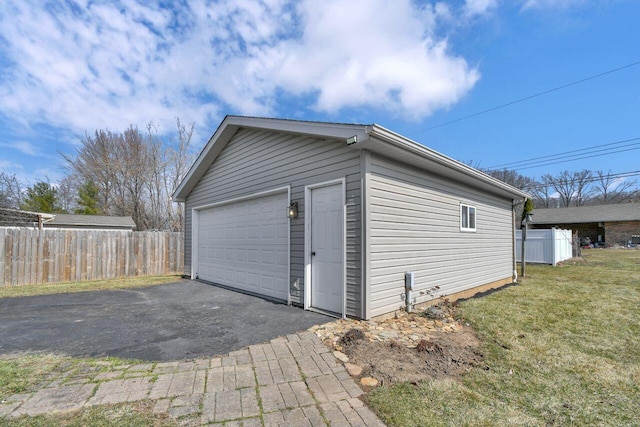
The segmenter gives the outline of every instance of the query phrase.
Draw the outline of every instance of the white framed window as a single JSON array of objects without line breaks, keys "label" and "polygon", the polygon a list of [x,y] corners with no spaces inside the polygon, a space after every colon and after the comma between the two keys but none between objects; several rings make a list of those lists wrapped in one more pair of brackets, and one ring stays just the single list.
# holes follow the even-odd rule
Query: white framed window
[{"label": "white framed window", "polygon": [[476,232],[476,207],[464,204],[460,204],[460,231],[469,231]]}]

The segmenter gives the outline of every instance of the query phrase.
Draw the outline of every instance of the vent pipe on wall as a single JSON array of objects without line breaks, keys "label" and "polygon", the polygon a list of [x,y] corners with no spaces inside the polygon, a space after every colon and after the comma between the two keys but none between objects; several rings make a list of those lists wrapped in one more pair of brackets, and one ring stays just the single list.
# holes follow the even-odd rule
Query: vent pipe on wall
[{"label": "vent pipe on wall", "polygon": [[415,280],[415,276],[414,272],[405,272],[405,301],[407,314],[408,313],[412,312],[413,308],[412,299],[412,292],[414,289]]}]

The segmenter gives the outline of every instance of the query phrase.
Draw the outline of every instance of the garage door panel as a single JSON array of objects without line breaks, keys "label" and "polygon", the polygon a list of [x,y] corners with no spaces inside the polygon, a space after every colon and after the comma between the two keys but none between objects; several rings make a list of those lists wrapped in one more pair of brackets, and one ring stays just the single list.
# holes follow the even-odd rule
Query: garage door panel
[{"label": "garage door panel", "polygon": [[282,193],[201,210],[198,219],[198,278],[243,290],[253,292],[280,299],[288,299],[288,256],[289,252],[288,223],[284,210],[288,202],[288,193]]},{"label": "garage door panel", "polygon": [[260,276],[257,274],[252,273],[248,273],[247,276],[247,285],[252,288],[257,290],[260,286]]},{"label": "garage door panel", "polygon": [[254,249],[248,249],[247,252],[247,261],[250,263],[257,264],[259,261],[259,251]]},{"label": "garage door panel", "polygon": [[277,251],[276,254],[276,259],[275,264],[279,265],[280,266],[284,266],[288,265],[288,252],[286,251]]}]

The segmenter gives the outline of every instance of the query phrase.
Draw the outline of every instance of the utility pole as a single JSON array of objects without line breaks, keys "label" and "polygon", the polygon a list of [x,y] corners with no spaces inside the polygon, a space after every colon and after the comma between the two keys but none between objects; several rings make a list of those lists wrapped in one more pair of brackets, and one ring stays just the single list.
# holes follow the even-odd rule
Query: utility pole
[{"label": "utility pole", "polygon": [[525,217],[522,221],[522,235],[521,244],[522,242],[521,249],[521,277],[525,277],[526,266],[526,262],[525,257],[526,252],[525,250],[528,226],[528,223],[532,221],[532,213],[527,213]]}]

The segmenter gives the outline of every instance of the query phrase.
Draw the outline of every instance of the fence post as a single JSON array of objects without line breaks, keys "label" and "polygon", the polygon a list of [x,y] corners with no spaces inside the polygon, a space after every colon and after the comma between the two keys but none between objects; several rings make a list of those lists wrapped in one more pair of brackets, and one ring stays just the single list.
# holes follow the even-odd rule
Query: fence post
[{"label": "fence post", "polygon": [[551,231],[551,248],[552,266],[556,266],[557,265],[556,248],[557,245],[556,240],[556,228],[552,228]]},{"label": "fence post", "polygon": [[526,268],[526,253],[525,244],[527,236],[527,224],[523,221],[523,226],[521,230],[522,231],[521,236],[521,277],[525,278]]}]

